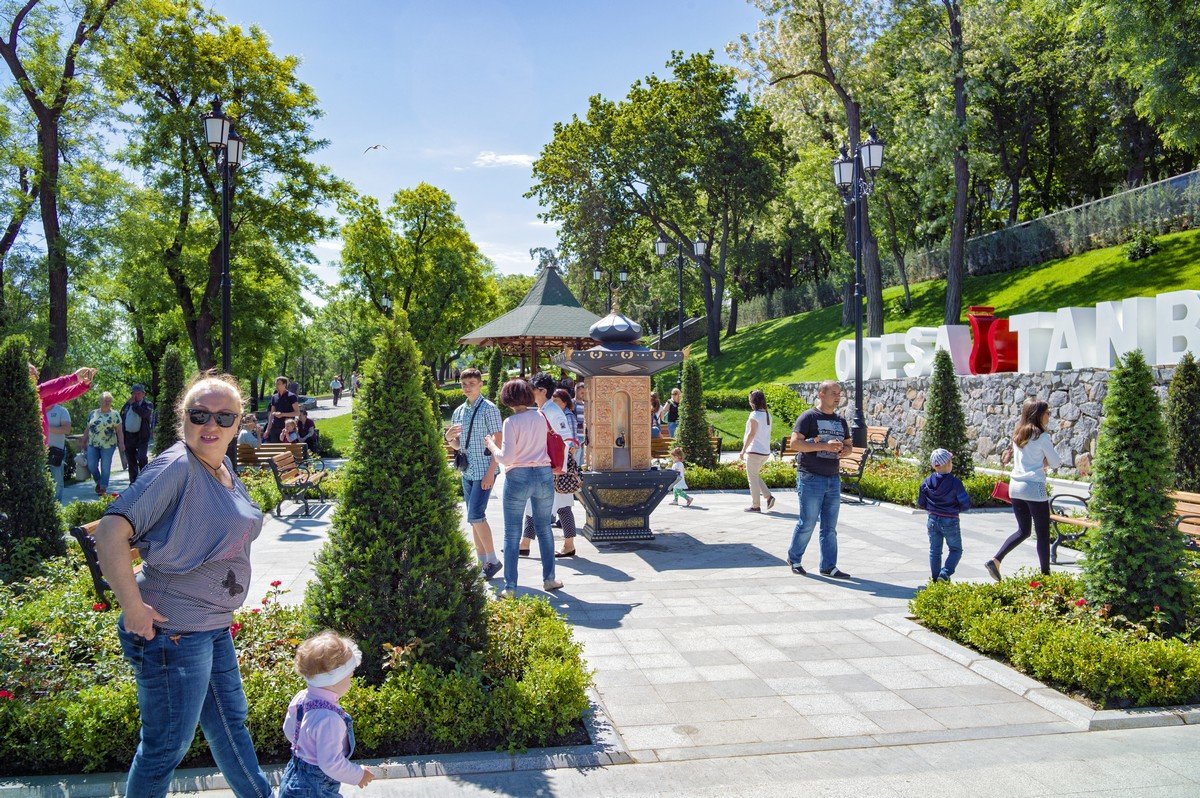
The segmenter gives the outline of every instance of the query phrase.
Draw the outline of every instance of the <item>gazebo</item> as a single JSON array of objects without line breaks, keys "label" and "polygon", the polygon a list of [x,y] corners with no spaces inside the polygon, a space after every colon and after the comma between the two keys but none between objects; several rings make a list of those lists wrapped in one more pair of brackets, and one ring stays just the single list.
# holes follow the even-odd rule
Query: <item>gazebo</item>
[{"label": "gazebo", "polygon": [[583,308],[563,281],[556,268],[549,266],[543,268],[535,283],[517,307],[459,339],[459,343],[499,348],[507,355],[522,357],[522,370],[527,356],[535,372],[540,351],[587,348],[595,344],[589,333],[590,328],[601,318]]}]

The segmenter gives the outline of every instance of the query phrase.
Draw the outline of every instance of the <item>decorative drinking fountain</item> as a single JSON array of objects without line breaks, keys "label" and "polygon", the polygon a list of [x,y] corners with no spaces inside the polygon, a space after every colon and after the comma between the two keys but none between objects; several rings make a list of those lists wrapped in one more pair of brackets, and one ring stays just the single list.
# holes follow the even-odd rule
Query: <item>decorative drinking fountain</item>
[{"label": "decorative drinking fountain", "polygon": [[650,349],[640,344],[642,328],[614,307],[611,313],[592,325],[588,334],[600,344],[587,350],[567,349],[553,359],[554,364],[584,378],[587,389],[584,421],[586,433],[585,460],[579,497],[586,510],[586,523],[580,533],[592,541],[652,540],[648,516],[670,490],[678,474],[651,466],[651,375],[681,363],[684,353]]}]

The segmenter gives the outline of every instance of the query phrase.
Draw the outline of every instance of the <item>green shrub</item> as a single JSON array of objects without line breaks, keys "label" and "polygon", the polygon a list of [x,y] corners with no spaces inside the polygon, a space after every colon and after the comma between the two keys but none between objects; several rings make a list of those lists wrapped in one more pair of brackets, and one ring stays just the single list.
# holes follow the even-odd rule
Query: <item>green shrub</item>
[{"label": "green shrub", "polygon": [[931,453],[938,448],[948,449],[953,455],[953,473],[962,480],[974,472],[971,448],[967,438],[965,418],[962,407],[958,381],[949,353],[939,348],[935,354],[933,370],[924,407],[926,422],[922,433],[918,459],[923,463],[928,463]]},{"label": "green shrub", "polygon": [[790,434],[796,420],[810,405],[794,390],[789,386],[778,383],[769,383],[759,386],[766,396],[768,407],[773,417],[773,428],[776,432],[777,438]]},{"label": "green shrub", "polygon": [[[704,395],[705,405],[708,410],[745,410],[749,413],[748,398],[749,390],[727,389],[714,389],[706,391]],[[665,397],[669,398],[669,389]]]},{"label": "green shrub", "polygon": [[[93,611],[90,580],[78,554],[46,560],[45,574],[18,585],[0,585],[0,688],[12,693],[11,700],[0,699],[0,775],[125,770],[137,745],[139,721],[134,676],[122,657],[115,630],[116,612]],[[487,604],[486,625],[494,630],[483,653],[472,655],[449,673],[420,662],[390,670],[379,686],[359,679],[341,703],[354,716],[359,758],[554,744],[576,728],[587,705],[590,676],[568,626],[543,599],[526,598]],[[247,723],[262,763],[285,762],[291,750],[280,729],[287,706],[304,682],[291,670],[296,644],[314,632],[301,608],[284,606],[278,601],[285,591],[276,585],[261,604],[237,612],[233,633],[249,707]],[[208,751],[202,735],[197,735],[184,764],[202,762]]]},{"label": "green shrub", "polygon": [[[239,472],[239,477],[246,487],[252,499],[257,503],[264,514],[271,513],[282,500],[282,496],[276,484],[273,474],[269,468],[253,467],[246,467]],[[323,481],[321,485],[323,492],[329,482]]]},{"label": "green shrub", "polygon": [[108,506],[114,499],[113,495],[109,494],[92,501],[76,501],[64,506],[62,511],[63,527],[68,530],[77,526],[82,526],[93,521],[99,520]]},{"label": "green shrub", "polygon": [[160,453],[176,443],[181,437],[175,408],[183,392],[185,376],[180,352],[174,347],[170,347],[165,353],[162,364],[157,405],[157,423],[154,434],[154,451]]},{"label": "green shrub", "polygon": [[36,572],[41,560],[64,553],[65,545],[54,484],[48,472],[37,391],[29,375],[26,356],[29,341],[21,336],[10,336],[0,348],[0,411],[4,423],[0,429],[0,517],[7,516],[7,521],[0,521],[0,581],[11,581]]},{"label": "green shrub", "polygon": [[1168,390],[1167,403],[1167,420],[1169,448],[1173,455],[1175,489],[1181,491],[1200,492],[1200,435],[1196,434],[1200,427],[1200,368],[1191,352],[1187,352],[1176,367]]},{"label": "green shrub", "polygon": [[1155,254],[1159,248],[1157,240],[1153,234],[1144,229],[1137,229],[1124,244],[1123,251],[1127,261],[1134,262]]},{"label": "green shrub", "polygon": [[487,395],[492,404],[498,404],[499,391],[505,379],[504,356],[500,347],[494,347],[489,362],[487,376]]},{"label": "green shrub", "polygon": [[1161,637],[1169,619],[1164,615],[1149,626],[1129,622],[1126,618],[1112,615],[1109,607],[1096,608],[1083,597],[1083,582],[1068,574],[1031,575],[1027,572],[997,584],[932,583],[917,594],[909,606],[921,622],[932,630],[1000,658],[1033,677],[1065,690],[1081,692],[1102,706],[1155,706],[1190,703],[1200,699],[1200,651],[1183,639]]},{"label": "green shrub", "polygon": [[[915,506],[921,482],[931,473],[929,469],[895,458],[874,458],[868,462],[862,477],[861,484],[864,496],[906,506]],[[998,478],[982,473],[971,473],[962,480],[974,507],[994,506],[991,496]]]},{"label": "green shrub", "polygon": [[1186,564],[1184,537],[1175,530],[1174,505],[1167,495],[1173,481],[1168,445],[1167,431],[1159,401],[1155,393],[1152,373],[1139,349],[1126,356],[1111,373],[1104,403],[1105,424],[1098,441],[1091,495],[1090,509],[1100,521],[1100,527],[1090,536],[1088,556],[1083,560],[1083,577],[1091,603],[1112,606],[1114,613],[1141,622],[1161,611],[1177,630],[1193,606],[1195,591],[1182,572]]},{"label": "green shrub", "polygon": [[708,468],[714,468],[717,458],[708,434],[705,403],[701,380],[700,368],[691,357],[684,360],[684,380],[677,432],[677,440],[684,453],[684,461]]},{"label": "green shrub", "polygon": [[[744,463],[723,463],[714,468],[687,465],[686,478],[689,488],[695,490],[732,490],[749,489]],[[768,460],[763,464],[760,475],[770,488],[794,488],[796,484],[796,472],[791,462]]]},{"label": "green shrub", "polygon": [[421,389],[423,366],[403,313],[385,324],[373,356],[364,364],[362,386],[355,404],[356,443],[353,458],[343,467],[345,484],[329,537],[315,563],[316,582],[306,595],[306,604],[316,625],[336,629],[358,641],[364,655],[362,678],[376,684],[383,680],[382,660],[385,645],[415,646],[417,661],[448,671],[485,647],[484,583],[460,529],[459,507],[431,404]]},{"label": "green shrub", "polygon": [[453,388],[455,389],[437,389],[439,407],[438,416],[440,419],[442,410],[446,409],[447,412],[451,412],[460,405],[465,402],[465,396],[461,389]]}]

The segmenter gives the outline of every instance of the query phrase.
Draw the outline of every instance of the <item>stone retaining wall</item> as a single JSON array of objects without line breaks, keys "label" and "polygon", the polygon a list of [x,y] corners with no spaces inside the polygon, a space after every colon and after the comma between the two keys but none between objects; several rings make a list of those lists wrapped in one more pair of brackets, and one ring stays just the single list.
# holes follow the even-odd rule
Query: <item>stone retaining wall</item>
[{"label": "stone retaining wall", "polygon": [[[975,446],[976,465],[998,464],[1000,456],[1012,434],[1023,402],[1030,397],[1044,397],[1051,407],[1051,430],[1056,447],[1063,461],[1061,474],[1076,475],[1079,468],[1089,469],[1103,416],[1102,408],[1110,371],[1097,369],[1074,371],[1000,374],[958,377],[969,439]],[[924,408],[930,377],[899,380],[872,380],[864,383],[864,411],[868,425],[891,426],[890,446],[904,456],[918,451],[925,420]],[[1159,401],[1164,401],[1174,367],[1153,368]],[[814,401],[819,383],[804,383],[791,385],[801,396]],[[853,405],[853,381],[844,383],[846,400],[840,411],[848,414]]]}]

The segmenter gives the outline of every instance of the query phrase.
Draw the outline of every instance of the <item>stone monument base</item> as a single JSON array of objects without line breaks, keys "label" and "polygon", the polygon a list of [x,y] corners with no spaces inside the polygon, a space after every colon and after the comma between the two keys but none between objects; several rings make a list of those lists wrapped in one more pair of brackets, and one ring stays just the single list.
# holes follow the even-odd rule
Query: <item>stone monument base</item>
[{"label": "stone monument base", "polygon": [[649,524],[649,516],[670,490],[677,477],[675,472],[652,469],[635,471],[585,472],[581,475],[583,484],[577,495],[586,510],[586,523],[579,532],[590,541],[614,541],[651,540],[654,536]]}]

